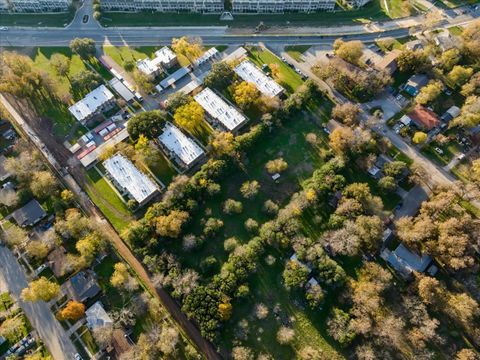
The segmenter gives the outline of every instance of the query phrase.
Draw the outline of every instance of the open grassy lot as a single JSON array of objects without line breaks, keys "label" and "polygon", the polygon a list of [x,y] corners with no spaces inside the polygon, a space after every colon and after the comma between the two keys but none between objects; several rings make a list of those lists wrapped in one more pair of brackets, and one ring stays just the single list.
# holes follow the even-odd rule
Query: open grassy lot
[{"label": "open grassy lot", "polygon": [[98,172],[95,168],[93,168],[86,172],[86,178],[88,182],[86,190],[91,199],[98,207],[118,232],[121,232],[128,224],[132,219],[131,213],[127,208],[125,203],[121,200],[117,194],[102,176]]},{"label": "open grassy lot", "polygon": [[408,16],[415,15],[416,13],[415,9],[411,6],[409,2],[404,0],[381,0],[380,2],[382,9],[384,9],[386,14],[392,19],[405,17]]},{"label": "open grassy lot", "polygon": [[403,45],[407,42],[415,39],[415,37],[411,36],[407,36],[409,37],[397,38],[389,38],[377,40],[375,42],[380,49],[385,52],[391,51],[396,49],[401,50],[403,49]]},{"label": "open grassy lot", "polygon": [[111,57],[117,64],[125,68],[125,63],[130,61],[134,63],[138,60],[144,59],[151,56],[151,54],[155,51],[153,47],[136,48],[127,46],[120,46],[120,47],[108,45],[103,45],[103,52],[107,55]]},{"label": "open grassy lot", "polygon": [[233,21],[220,21],[219,15],[206,15],[185,13],[175,14],[149,13],[150,12],[138,13],[133,13],[111,12],[104,13],[100,22],[105,26],[181,26],[223,26],[227,25],[231,27],[255,27],[261,22],[268,26],[314,26],[348,24],[373,20],[380,20],[389,18],[380,5],[380,0],[374,0],[358,10],[345,11],[337,8],[336,13],[326,12],[321,12],[309,14],[296,13],[284,14],[235,15]]},{"label": "open grassy lot", "polygon": [[166,187],[170,183],[173,178],[177,175],[177,172],[169,161],[164,156],[162,151],[159,151],[159,161],[156,161],[154,165],[149,166],[149,169],[155,177],[157,177]]},{"label": "open grassy lot", "polygon": [[312,46],[308,45],[294,45],[292,46],[287,46],[285,47],[285,51],[293,58],[298,62],[303,62],[302,55],[304,53]]},{"label": "open grassy lot", "polygon": [[67,13],[38,14],[1,14],[0,19],[0,24],[3,26],[27,26],[50,27],[63,27],[69,24],[73,20],[74,14],[72,11]]},{"label": "open grassy lot", "polygon": [[279,73],[278,78],[275,78],[276,81],[285,88],[288,93],[292,93],[304,82],[301,78],[295,71],[282,61],[270,51],[266,49],[264,50],[256,47],[249,50],[249,57],[255,64],[261,68],[264,63],[268,65],[273,63],[279,65]]}]

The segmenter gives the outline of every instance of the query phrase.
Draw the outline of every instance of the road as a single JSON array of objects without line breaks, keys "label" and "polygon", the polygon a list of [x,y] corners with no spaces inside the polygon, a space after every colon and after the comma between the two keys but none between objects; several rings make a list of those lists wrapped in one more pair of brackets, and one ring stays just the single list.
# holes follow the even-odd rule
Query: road
[{"label": "road", "polygon": [[76,196],[83,210],[89,215],[91,220],[96,222],[106,233],[116,251],[132,268],[139,278],[147,287],[152,295],[156,296],[163,306],[169,313],[189,339],[194,343],[199,350],[207,359],[216,360],[221,358],[211,343],[205,340],[196,326],[189,320],[175,300],[163,289],[157,289],[153,284],[146,270],[126,245],[112,226],[103,216],[100,210],[95,206],[79,184],[86,184],[85,174],[82,168],[72,166],[70,169],[71,174],[64,170],[54,156],[46,147],[35,131],[23,118],[4,96],[0,94],[0,101],[10,113],[13,119],[44,156],[56,171],[66,187],[70,189]]},{"label": "road", "polygon": [[[99,44],[108,43],[112,45],[126,45],[139,46],[169,44],[173,37],[189,36],[194,37],[201,37],[205,44],[234,45],[263,42],[270,44],[295,45],[303,44],[314,45],[330,44],[336,39],[340,37],[351,39],[357,39],[367,43],[383,37],[404,37],[409,34],[409,30],[421,25],[425,19],[423,15],[399,20],[394,20],[366,25],[350,25],[334,27],[298,28],[293,29],[281,27],[258,34],[253,34],[251,29],[231,29],[227,26],[196,27],[192,26],[166,27],[101,27],[90,15],[88,23],[83,23],[82,17],[92,12],[87,1],[78,12],[74,20],[69,26],[62,28],[13,27],[1,34],[0,39],[0,46],[67,46],[72,39],[79,36],[92,38]],[[467,14],[460,14],[452,13],[445,17],[436,27],[446,27],[466,23],[478,17],[480,14],[480,10]]]},{"label": "road", "polygon": [[10,250],[6,247],[0,246],[0,288],[6,288],[18,303],[25,313],[34,328],[55,360],[73,360],[76,349],[68,336],[62,327],[56,319],[45,302],[41,301],[35,303],[22,301],[20,298],[21,290],[28,286],[28,282],[23,270]]}]

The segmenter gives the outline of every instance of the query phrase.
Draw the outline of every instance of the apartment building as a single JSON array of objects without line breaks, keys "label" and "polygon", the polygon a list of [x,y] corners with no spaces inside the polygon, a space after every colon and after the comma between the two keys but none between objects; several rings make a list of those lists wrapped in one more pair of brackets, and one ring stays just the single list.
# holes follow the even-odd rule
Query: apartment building
[{"label": "apartment building", "polygon": [[333,10],[336,2],[335,0],[285,0],[287,1],[279,0],[232,0],[232,13],[273,13],[296,12],[308,13],[323,10]]},{"label": "apartment building", "polygon": [[191,167],[201,159],[204,155],[203,149],[192,139],[187,136],[179,129],[175,126],[167,122],[162,133],[158,138],[160,143],[170,157],[172,157],[176,159],[178,163],[187,168]]},{"label": "apartment building", "polygon": [[6,2],[8,4],[11,11],[14,12],[32,13],[39,12],[63,12],[68,10],[72,3],[72,0],[0,0],[0,11],[4,7]]},{"label": "apartment building", "polygon": [[354,0],[353,2],[354,6],[358,8],[361,7],[362,7],[368,3],[372,1],[370,0]]},{"label": "apartment building", "polygon": [[221,13],[224,9],[224,4],[223,0],[102,0],[101,5],[104,10],[111,11],[146,11],[169,12],[187,12],[210,13]]},{"label": "apartment building", "polygon": [[0,12],[7,12],[9,9],[10,8],[9,3],[7,0],[0,0]]},{"label": "apartment building", "polygon": [[268,76],[261,70],[248,60],[245,60],[237,66],[234,70],[240,78],[244,79],[243,80],[254,84],[259,91],[264,95],[269,97],[273,97],[278,96],[282,94],[284,90],[282,86],[281,86]]},{"label": "apartment building", "polygon": [[88,94],[81,100],[68,108],[70,112],[77,120],[83,124],[87,123],[88,121],[101,112],[106,110],[112,107],[115,101],[114,95],[111,92],[105,85],[101,85]]}]

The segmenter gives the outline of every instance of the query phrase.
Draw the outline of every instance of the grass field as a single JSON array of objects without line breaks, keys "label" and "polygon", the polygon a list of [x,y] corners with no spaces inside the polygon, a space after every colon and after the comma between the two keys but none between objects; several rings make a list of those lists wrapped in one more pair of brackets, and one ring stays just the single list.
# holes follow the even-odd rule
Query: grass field
[{"label": "grass field", "polygon": [[285,51],[293,58],[298,62],[303,62],[302,55],[304,53],[312,46],[308,45],[294,45],[292,46],[287,46],[285,47]]},{"label": "grass field", "polygon": [[274,79],[285,88],[288,93],[293,93],[303,82],[302,78],[291,68],[280,59],[268,50],[264,50],[257,48],[251,48],[249,51],[249,57],[255,64],[261,68],[264,63],[268,65],[273,63],[278,64],[279,68],[279,77]]},{"label": "grass field", "polygon": [[108,45],[104,45],[103,48],[104,53],[109,56],[119,65],[125,68],[125,63],[131,60],[134,64],[138,60],[144,59],[151,56],[151,54],[155,51],[153,47],[145,47],[139,49],[127,46],[120,46],[120,47]]},{"label": "grass field", "polygon": [[63,27],[69,24],[73,20],[74,12],[67,12],[69,13],[40,14],[1,14],[0,19],[0,24],[3,26],[27,26],[50,27]]},{"label": "grass field", "polygon": [[227,25],[230,27],[255,27],[261,22],[268,26],[310,26],[333,25],[357,23],[375,20],[389,19],[380,5],[380,0],[374,0],[358,10],[344,11],[338,8],[334,13],[328,12],[322,12],[307,14],[300,13],[278,14],[238,15],[234,15],[234,21],[220,21],[219,15],[206,15],[185,13],[173,14],[151,13],[148,12],[138,13],[105,12],[100,22],[102,25],[110,27],[115,26],[206,26],[223,26]]},{"label": "grass field", "polygon": [[102,176],[98,172],[94,167],[86,172],[86,178],[88,182],[86,190],[92,200],[102,212],[118,232],[122,232],[132,219],[131,213],[127,208],[125,203],[119,198],[117,194]]},{"label": "grass field", "polygon": [[381,0],[380,4],[383,9],[388,16],[393,19],[398,18],[414,15],[417,13],[407,0]]},{"label": "grass field", "polygon": [[[461,148],[455,143],[451,142],[445,145],[438,144],[437,142],[431,142],[421,150],[422,153],[428,157],[428,158],[442,166],[446,165],[458,154],[462,152]],[[439,153],[433,149],[436,147],[440,148],[443,152],[443,154],[439,154]]]}]

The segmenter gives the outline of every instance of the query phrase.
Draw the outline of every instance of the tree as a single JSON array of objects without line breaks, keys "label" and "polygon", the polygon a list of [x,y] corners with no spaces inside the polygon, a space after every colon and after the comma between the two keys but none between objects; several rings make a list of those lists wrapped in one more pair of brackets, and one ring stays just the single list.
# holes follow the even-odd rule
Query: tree
[{"label": "tree", "polygon": [[49,281],[46,277],[41,277],[37,280],[31,281],[28,287],[22,290],[21,295],[22,300],[27,301],[35,302],[39,301],[43,301],[47,302],[51,300],[57,296],[60,291],[60,287],[57,283]]},{"label": "tree", "polygon": [[126,265],[121,262],[119,262],[114,265],[114,271],[111,276],[110,281],[111,285],[117,288],[121,289],[125,289],[128,291],[134,290],[139,287],[137,281],[130,274]]},{"label": "tree", "polygon": [[36,180],[30,183],[30,188],[33,195],[37,198],[44,199],[51,196],[55,194],[57,190],[57,182],[54,176],[48,171],[40,171],[33,174],[33,178]]},{"label": "tree", "polygon": [[4,229],[4,238],[6,242],[9,246],[15,246],[21,244],[27,240],[28,236],[27,232],[23,229],[13,224],[9,224],[9,227],[5,226]]},{"label": "tree", "polygon": [[327,323],[327,331],[330,336],[334,339],[343,347],[347,346],[351,343],[355,336],[354,332],[350,330],[349,326],[350,322],[350,318],[349,314],[338,308],[333,308],[328,318]]},{"label": "tree", "polygon": [[421,89],[419,93],[416,97],[415,100],[417,104],[425,105],[425,104],[429,103],[438,97],[441,93],[443,88],[443,83],[442,85],[441,81],[436,80],[432,80],[425,86]]},{"label": "tree", "polygon": [[333,108],[332,113],[332,117],[337,120],[348,126],[353,126],[358,124],[360,111],[360,107],[356,104],[351,103],[347,102],[342,104],[338,104]]},{"label": "tree", "polygon": [[85,305],[80,302],[79,302],[73,300],[69,301],[65,307],[60,310],[57,314],[57,318],[62,321],[68,320],[72,320],[74,322],[78,320],[84,316],[85,312]]},{"label": "tree", "polygon": [[363,53],[363,42],[356,40],[345,42],[341,38],[336,39],[333,45],[334,53],[338,56],[344,60],[353,64],[358,64],[361,57]]},{"label": "tree", "polygon": [[15,343],[24,336],[25,333],[28,332],[22,316],[12,317],[7,319],[1,324],[0,329],[0,335],[2,336],[11,343]]},{"label": "tree", "polygon": [[205,111],[197,102],[193,101],[185,105],[181,106],[175,111],[174,118],[176,124],[185,129],[192,132],[200,126],[204,118]]},{"label": "tree", "polygon": [[306,298],[310,306],[310,307],[315,308],[317,307],[323,302],[325,295],[323,290],[319,284],[312,284],[307,287],[306,294]]},{"label": "tree", "polygon": [[287,162],[281,158],[276,158],[278,159],[271,160],[266,163],[265,167],[268,173],[271,174],[279,173],[283,172],[287,170],[288,166]]},{"label": "tree", "polygon": [[257,195],[260,188],[260,184],[255,180],[251,181],[247,181],[243,183],[240,189],[240,191],[244,198],[248,199],[252,199],[253,198]]},{"label": "tree", "polygon": [[453,124],[462,126],[470,128],[480,124],[480,97],[474,96],[469,96],[464,103],[461,109],[461,113],[458,117],[453,120]]},{"label": "tree", "polygon": [[383,237],[384,228],[384,224],[382,220],[379,216],[369,216],[361,215],[356,218],[355,223],[355,233],[360,240],[363,248],[368,251],[372,253],[378,250]]},{"label": "tree", "polygon": [[252,233],[256,233],[258,230],[259,226],[258,222],[251,218],[249,218],[245,221],[244,225],[245,229],[249,232]]},{"label": "tree", "polygon": [[345,222],[343,227],[337,230],[331,231],[324,234],[322,238],[329,246],[333,255],[357,256],[360,248],[360,240],[356,233],[355,224],[349,220]]},{"label": "tree", "polygon": [[68,190],[69,189],[65,189],[61,191],[60,196],[63,201],[67,204],[69,205],[70,204],[75,200],[75,196],[72,191]]},{"label": "tree", "polygon": [[476,96],[480,95],[480,72],[476,72],[470,79],[467,83],[462,86],[461,94],[466,97],[473,96],[471,95],[476,95]]},{"label": "tree", "polygon": [[101,17],[102,16],[100,11],[94,11],[93,14],[93,18],[98,21]]},{"label": "tree", "polygon": [[254,360],[254,356],[252,350],[246,347],[240,346],[234,346],[232,350],[232,359],[235,360]]},{"label": "tree", "polygon": [[249,107],[258,101],[260,94],[254,84],[249,82],[243,81],[236,86],[234,90],[233,97],[236,103],[240,108],[245,109]]},{"label": "tree", "polygon": [[308,275],[310,271],[303,265],[297,261],[291,260],[286,263],[286,266],[283,273],[284,283],[287,289],[294,287],[303,287],[307,280]]},{"label": "tree", "polygon": [[382,192],[386,194],[395,192],[397,188],[397,184],[394,178],[390,176],[383,176],[378,182],[378,184]]},{"label": "tree", "polygon": [[7,187],[3,187],[5,188],[0,189],[0,204],[2,204],[6,206],[11,207],[16,205],[18,201],[18,196],[15,190],[11,188]]},{"label": "tree", "polygon": [[161,133],[164,125],[167,119],[167,115],[165,112],[158,110],[154,110],[152,111],[147,111],[139,113],[135,115],[128,121],[127,128],[129,135],[132,140],[136,140],[141,136],[139,135],[143,135],[148,139],[153,139],[158,137]]},{"label": "tree", "polygon": [[391,161],[393,162],[388,162],[384,165],[383,170],[383,171],[386,176],[390,176],[397,179],[405,172],[407,168],[407,164],[405,162],[401,161]]},{"label": "tree", "polygon": [[200,39],[191,39],[185,36],[180,38],[172,38],[172,48],[175,53],[183,55],[192,63],[196,59],[203,53],[202,47]]},{"label": "tree", "polygon": [[79,97],[83,97],[85,94],[90,92],[102,84],[102,79],[100,75],[92,71],[88,70],[82,70],[72,76],[70,81],[72,90],[75,97],[75,93]]},{"label": "tree", "polygon": [[224,224],[222,220],[215,218],[209,217],[211,218],[208,218],[204,226],[203,233],[207,236],[213,236],[222,228]]},{"label": "tree", "polygon": [[188,212],[175,210],[173,210],[167,215],[163,215],[156,218],[156,231],[158,235],[174,238],[178,238],[182,230],[182,226],[186,223],[189,218]]},{"label": "tree", "polygon": [[225,321],[229,319],[231,317],[232,313],[232,306],[230,302],[225,302],[227,303],[223,303],[219,304],[219,306],[218,310],[220,315],[220,319],[223,321]]},{"label": "tree", "polygon": [[444,70],[449,71],[461,60],[461,56],[460,51],[456,48],[451,48],[453,49],[449,49],[441,54],[440,61],[440,65]]},{"label": "tree", "polygon": [[177,329],[173,327],[164,325],[166,326],[163,326],[159,336],[159,341],[155,344],[164,355],[169,356],[175,353],[177,346],[179,342],[179,333]]},{"label": "tree", "polygon": [[421,131],[416,131],[412,139],[412,141],[416,144],[423,144],[427,140],[428,136],[427,134]]},{"label": "tree", "polygon": [[460,87],[466,83],[467,83],[473,74],[473,69],[471,68],[458,65],[455,65],[452,70],[448,73],[447,78],[451,83],[453,85],[457,87]]},{"label": "tree", "polygon": [[478,360],[479,357],[477,355],[473,350],[465,348],[461,350],[456,353],[455,360]]},{"label": "tree", "polygon": [[226,155],[231,156],[236,156],[236,143],[234,135],[230,132],[224,132],[214,131],[210,143],[216,155],[219,157]]},{"label": "tree", "polygon": [[274,214],[278,213],[279,207],[276,203],[269,199],[267,200],[266,200],[262,208],[262,210],[268,214],[272,215],[276,215]]},{"label": "tree", "polygon": [[273,77],[275,78],[279,78],[280,72],[280,66],[276,63],[270,63],[268,66]]},{"label": "tree", "polygon": [[235,237],[233,237],[226,239],[224,242],[224,250],[229,253],[233,251],[239,246],[238,241]]},{"label": "tree", "polygon": [[177,91],[168,97],[168,100],[166,108],[167,110],[168,111],[173,113],[176,109],[180,107],[188,104],[192,102],[193,100],[191,96],[186,94],[185,93],[181,91]]},{"label": "tree", "polygon": [[280,344],[285,345],[290,343],[294,341],[295,335],[295,331],[291,328],[289,328],[285,326],[281,326],[278,331],[276,336],[277,340]]},{"label": "tree", "polygon": [[241,202],[240,201],[236,201],[232,199],[227,199],[224,204],[223,208],[223,212],[227,214],[238,214],[242,212],[243,210],[243,206]]},{"label": "tree", "polygon": [[298,353],[299,360],[323,360],[324,357],[321,351],[315,347],[309,346],[307,345],[300,349]]},{"label": "tree", "polygon": [[465,27],[461,35],[463,42],[463,50],[467,56],[474,62],[480,58],[480,21],[477,19]]},{"label": "tree", "polygon": [[103,349],[107,347],[112,344],[113,340],[113,333],[114,331],[113,326],[109,326],[108,325],[104,326],[99,326],[95,327],[92,331],[95,341],[99,347]]},{"label": "tree", "polygon": [[268,316],[269,312],[269,310],[268,308],[265,304],[261,303],[260,303],[255,305],[255,310],[254,308],[255,315],[259,320],[263,320],[264,319]]},{"label": "tree", "polygon": [[47,245],[41,241],[35,240],[28,242],[28,243],[26,247],[27,252],[29,256],[29,257],[34,258],[38,260],[42,260],[46,258],[49,252],[49,249]]},{"label": "tree", "polygon": [[217,62],[213,64],[210,71],[204,79],[203,83],[206,87],[222,89],[225,89],[229,84],[234,72],[232,66],[225,61],[220,61],[222,62]]},{"label": "tree", "polygon": [[133,72],[133,79],[137,85],[137,88],[148,94],[153,92],[155,87],[152,77],[149,76],[141,71],[137,70],[136,68]]},{"label": "tree", "polygon": [[70,43],[70,49],[84,59],[88,59],[90,57],[95,56],[96,50],[96,45],[94,40],[93,39],[85,38],[74,38]]},{"label": "tree", "polygon": [[59,53],[54,53],[50,59],[50,66],[54,69],[56,74],[61,77],[69,76],[68,75],[71,61],[68,57],[64,55]]},{"label": "tree", "polygon": [[335,153],[345,156],[351,155],[355,155],[357,156],[364,152],[371,143],[374,143],[370,132],[357,128],[353,130],[347,127],[337,127],[329,136],[329,144]]},{"label": "tree", "polygon": [[403,51],[397,58],[398,69],[402,72],[424,72],[431,68],[431,63],[427,55],[422,51],[415,51],[407,49]]}]

